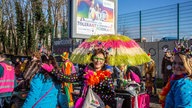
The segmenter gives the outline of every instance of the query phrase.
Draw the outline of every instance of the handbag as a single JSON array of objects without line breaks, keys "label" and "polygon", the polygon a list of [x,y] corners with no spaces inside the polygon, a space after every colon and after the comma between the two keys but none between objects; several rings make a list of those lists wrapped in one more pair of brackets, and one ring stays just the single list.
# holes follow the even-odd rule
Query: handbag
[{"label": "handbag", "polygon": [[92,88],[89,87],[88,90],[88,92],[86,96],[85,100],[83,104],[83,107],[81,108],[105,108],[105,104],[104,103],[101,99],[92,89]]},{"label": "handbag", "polygon": [[[139,94],[137,99],[136,101],[136,97],[132,97],[132,107],[135,108],[149,108],[150,106],[150,96],[146,93],[142,94]],[[136,104],[137,102],[137,107],[135,106]]]},{"label": "handbag", "polygon": [[82,108],[84,102],[87,89],[87,88],[88,87],[84,86],[81,97],[77,99],[76,104],[75,102],[74,108]]}]

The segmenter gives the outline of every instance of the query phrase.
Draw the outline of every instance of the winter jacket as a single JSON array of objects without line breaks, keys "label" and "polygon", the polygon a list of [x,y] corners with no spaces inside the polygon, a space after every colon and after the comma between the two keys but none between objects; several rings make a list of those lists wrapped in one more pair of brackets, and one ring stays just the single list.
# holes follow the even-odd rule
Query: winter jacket
[{"label": "winter jacket", "polygon": [[182,78],[178,80],[175,80],[171,81],[171,88],[167,96],[166,95],[165,108],[192,108],[192,94],[191,96],[192,92],[192,80],[186,77],[187,78]]},{"label": "winter jacket", "polygon": [[[41,73],[37,73],[32,79],[30,83],[30,90],[26,99],[24,103],[23,108],[32,108],[35,104],[37,105],[33,108],[56,108],[58,99],[58,92],[59,84],[54,83],[53,79],[51,78],[53,77],[48,77],[45,81],[45,75]],[[46,92],[48,92],[47,95],[46,94],[45,96]],[[37,104],[35,103],[38,102]]]}]

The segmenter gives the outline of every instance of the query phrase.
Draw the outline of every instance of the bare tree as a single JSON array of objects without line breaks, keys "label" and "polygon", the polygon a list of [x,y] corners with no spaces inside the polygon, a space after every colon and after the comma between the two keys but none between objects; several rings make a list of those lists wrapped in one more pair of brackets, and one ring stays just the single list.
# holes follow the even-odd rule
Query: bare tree
[{"label": "bare tree", "polygon": [[19,55],[27,55],[36,50],[39,42],[42,41],[46,46],[51,47],[50,44],[52,41],[54,37],[56,37],[61,36],[61,32],[62,34],[66,33],[67,25],[67,10],[68,0],[1,0],[0,3],[0,51],[7,53],[9,53]]}]

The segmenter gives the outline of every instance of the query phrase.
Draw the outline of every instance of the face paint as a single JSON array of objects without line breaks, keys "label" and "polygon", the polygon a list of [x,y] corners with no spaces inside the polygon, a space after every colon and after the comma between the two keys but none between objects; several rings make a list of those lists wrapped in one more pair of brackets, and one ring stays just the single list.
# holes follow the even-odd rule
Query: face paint
[{"label": "face paint", "polygon": [[94,62],[98,61],[102,62],[100,61],[105,61],[105,59],[104,58],[100,58],[96,56],[92,58],[94,59],[93,60]]},{"label": "face paint", "polygon": [[93,56],[93,60],[94,68],[98,71],[99,69],[100,71],[103,66],[105,62],[105,59],[103,54],[101,53],[97,54],[94,58]]}]

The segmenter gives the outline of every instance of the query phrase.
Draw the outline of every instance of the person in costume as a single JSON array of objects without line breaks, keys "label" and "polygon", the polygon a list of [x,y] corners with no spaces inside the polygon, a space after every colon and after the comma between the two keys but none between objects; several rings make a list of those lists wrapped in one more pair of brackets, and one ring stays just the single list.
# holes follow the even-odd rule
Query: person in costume
[{"label": "person in costume", "polygon": [[161,69],[162,67],[161,71],[163,78],[164,85],[163,83],[164,87],[168,81],[168,80],[171,76],[172,74],[172,70],[171,65],[172,67],[172,63],[173,59],[172,61],[172,55],[170,51],[171,50],[164,49],[165,54],[164,55],[163,59],[162,60]]},{"label": "person in costume", "polygon": [[[124,76],[120,76],[121,81],[120,85],[122,86],[121,89],[122,90],[116,90],[116,92],[122,93],[126,93],[128,94],[131,93],[126,90],[129,86],[133,86],[130,84],[128,84],[132,82],[135,83],[140,83],[141,74],[139,68],[137,66],[133,66],[121,65],[119,69],[122,71],[123,75]],[[128,96],[123,96],[124,100],[122,104],[122,108],[129,108],[131,103],[131,96],[127,95]],[[137,89],[132,90],[134,91]]]},{"label": "person in costume", "polygon": [[[70,74],[75,73],[75,68],[72,62],[70,62],[69,57],[68,59],[69,53],[67,52],[63,52],[63,54],[61,56],[63,61],[62,70],[63,74],[66,75],[72,75]],[[72,95],[73,91],[73,87],[72,83],[63,82],[62,84],[62,88],[66,95],[67,95],[69,107],[73,107],[74,104]]]},{"label": "person in costume", "polygon": [[85,69],[85,81],[87,85],[92,86],[93,91],[100,97],[105,104],[106,108],[114,108],[114,104],[113,103],[115,102],[114,98],[115,94],[114,89],[112,78],[111,76],[112,72],[111,72],[106,68],[105,64],[107,64],[107,55],[106,51],[101,48],[98,48],[93,50],[93,55],[91,57],[92,64],[91,62]]},{"label": "person in costume", "polygon": [[175,54],[173,58],[173,62],[172,67],[173,73],[172,78],[173,76],[174,80],[170,80],[170,89],[167,95],[166,94],[165,104],[165,108],[191,108],[192,106],[192,100],[191,102],[192,97],[191,93],[192,89],[192,72],[191,57],[187,54],[189,53],[189,49],[187,48],[182,44],[177,44],[176,48],[174,50]]},{"label": "person in costume", "polygon": [[[156,88],[155,84],[156,74],[156,67],[155,63],[153,59],[151,59],[151,61],[147,63],[146,62],[143,66],[143,78],[144,76],[143,81],[145,81],[145,87],[148,94],[151,95],[153,94],[153,88],[154,90],[154,96],[156,93]],[[148,54],[149,56],[151,55],[149,54]]]},{"label": "person in costume", "polygon": [[58,90],[60,86],[61,85],[56,82],[56,77],[54,77],[51,73],[54,67],[53,68],[52,64],[49,64],[49,60],[48,56],[44,55],[42,55],[41,58],[42,63],[39,72],[35,74],[35,76],[31,79],[30,84],[30,90],[22,108],[41,108],[39,107],[46,108],[56,108],[58,103]]},{"label": "person in costume", "polygon": [[[116,67],[117,71],[118,69],[118,74],[117,85],[117,89],[121,90],[120,89],[122,90],[125,89],[123,85],[123,81],[126,75],[127,66],[125,64],[121,64],[121,65]],[[131,78],[126,78],[129,79]]]},{"label": "person in costume", "polygon": [[169,92],[171,87],[171,83],[169,82],[176,80],[177,80],[186,76],[186,74],[179,75],[175,75],[173,74],[167,83],[166,86],[164,86],[158,96],[159,98],[159,102],[161,103],[162,107],[163,108],[165,107],[165,101],[166,97]]},{"label": "person in costume", "polygon": [[[118,65],[118,69],[117,69],[119,73],[118,74],[118,78],[119,76],[120,83],[116,85],[120,85],[122,88],[123,90],[124,88],[121,82],[124,82],[125,80],[128,81],[134,81],[137,83],[140,83],[141,75],[139,68],[136,66],[129,66],[122,64],[119,66]],[[134,80],[133,74],[137,76],[139,79],[139,81],[135,81],[135,79]]]},{"label": "person in costume", "polygon": [[10,65],[7,61],[4,60],[6,60],[6,56],[2,53],[0,53],[0,108],[4,108],[5,106],[5,102],[6,104],[6,105],[10,103],[11,96],[15,86],[16,86],[16,82],[15,77],[14,67]]},{"label": "person in costume", "polygon": [[94,49],[92,54],[91,59],[92,62],[86,66],[84,70],[84,74],[80,74],[80,75],[76,73],[72,74],[69,76],[63,74],[59,72],[53,72],[54,75],[57,76],[58,80],[62,81],[63,82],[78,82],[83,80],[84,82],[84,86],[91,86],[93,90],[102,100],[105,104],[106,108],[115,108],[115,94],[114,87],[111,75],[112,73],[106,68],[107,60],[107,55],[106,51],[101,48],[96,48],[98,49]]}]

